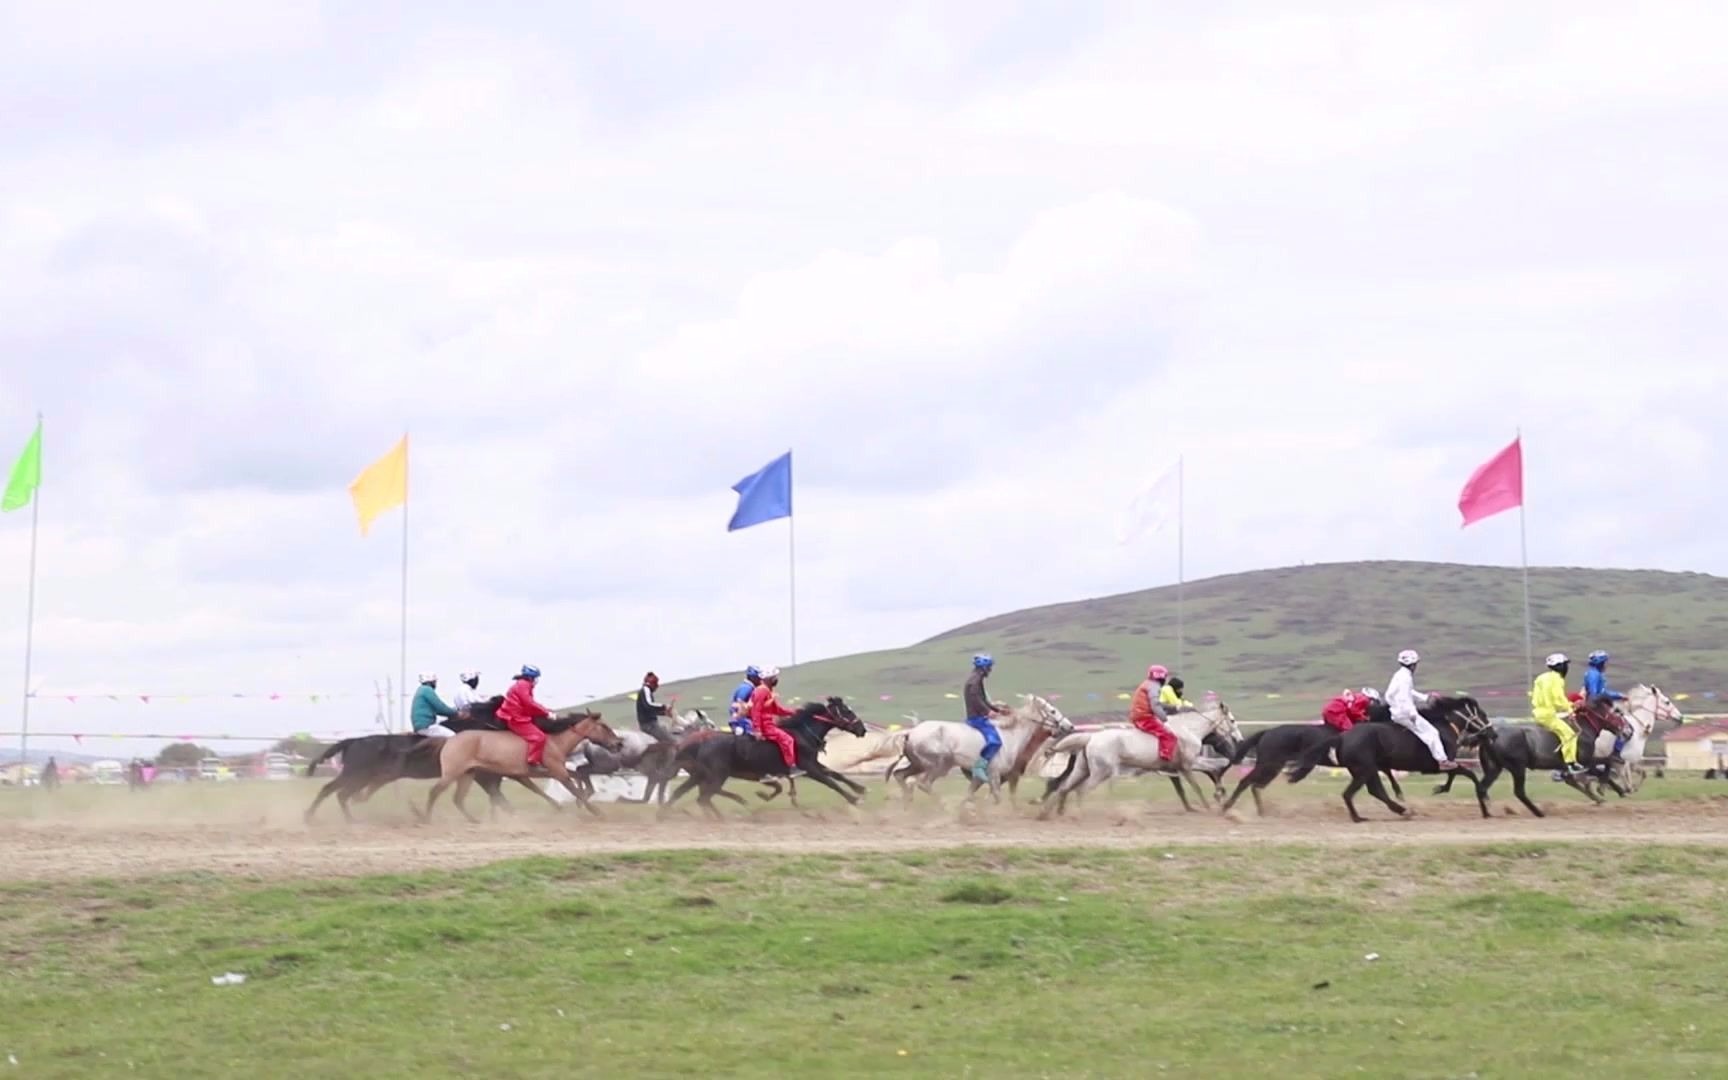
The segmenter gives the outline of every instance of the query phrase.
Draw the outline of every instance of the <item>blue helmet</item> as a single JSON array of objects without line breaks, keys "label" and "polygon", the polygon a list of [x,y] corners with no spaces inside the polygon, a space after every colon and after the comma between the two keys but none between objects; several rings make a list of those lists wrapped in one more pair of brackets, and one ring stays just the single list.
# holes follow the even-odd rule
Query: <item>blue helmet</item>
[{"label": "blue helmet", "polygon": [[537,667],[530,665],[524,665],[519,673],[518,678],[538,679],[541,675],[541,671]]},{"label": "blue helmet", "polygon": [[972,664],[975,669],[983,669],[987,670],[993,667],[993,658],[987,653],[976,654],[972,659]]},{"label": "blue helmet", "polygon": [[754,665],[749,665],[745,670],[745,675],[747,679],[759,679],[761,675],[760,670]]},{"label": "blue helmet", "polygon": [[1603,650],[1598,650],[1591,653],[1588,658],[1589,665],[1593,667],[1603,667],[1608,663],[1610,656],[1608,652]]}]

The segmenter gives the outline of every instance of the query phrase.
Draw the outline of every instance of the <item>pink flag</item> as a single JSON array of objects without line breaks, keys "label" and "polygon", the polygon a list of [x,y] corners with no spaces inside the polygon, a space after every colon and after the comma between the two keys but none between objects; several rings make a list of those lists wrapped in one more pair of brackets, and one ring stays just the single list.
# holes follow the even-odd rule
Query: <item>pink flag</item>
[{"label": "pink flag", "polygon": [[1522,506],[1523,487],[1521,443],[1520,437],[1477,469],[1470,477],[1460,495],[1458,505],[1465,527],[1498,513]]}]

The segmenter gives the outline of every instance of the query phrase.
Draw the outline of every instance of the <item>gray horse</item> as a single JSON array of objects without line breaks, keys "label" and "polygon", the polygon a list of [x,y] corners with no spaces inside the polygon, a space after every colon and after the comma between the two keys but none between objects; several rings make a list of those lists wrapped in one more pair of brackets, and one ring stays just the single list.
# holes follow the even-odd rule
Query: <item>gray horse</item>
[{"label": "gray horse", "polygon": [[[580,788],[590,795],[595,790],[590,777],[597,775],[611,775],[628,770],[642,771],[648,777],[649,785],[640,799],[624,799],[628,802],[649,802],[658,786],[662,802],[665,797],[665,785],[678,770],[675,765],[662,776],[662,770],[643,769],[644,758],[661,745],[670,747],[685,736],[701,730],[713,730],[715,726],[703,710],[697,709],[667,720],[664,726],[674,738],[669,742],[663,742],[643,731],[623,731],[618,733],[623,745],[619,751],[611,751],[590,742],[581,743],[572,754],[572,774]],[[670,761],[670,753],[655,753],[656,758],[664,756]]]}]

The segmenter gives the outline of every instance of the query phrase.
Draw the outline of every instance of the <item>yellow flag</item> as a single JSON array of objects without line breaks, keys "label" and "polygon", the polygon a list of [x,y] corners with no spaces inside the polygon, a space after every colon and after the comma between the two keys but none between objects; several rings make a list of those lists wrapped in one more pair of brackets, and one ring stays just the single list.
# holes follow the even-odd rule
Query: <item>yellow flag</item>
[{"label": "yellow flag", "polygon": [[408,437],[406,433],[395,447],[364,470],[348,487],[357,511],[362,535],[367,535],[372,522],[383,512],[406,502],[408,487]]}]

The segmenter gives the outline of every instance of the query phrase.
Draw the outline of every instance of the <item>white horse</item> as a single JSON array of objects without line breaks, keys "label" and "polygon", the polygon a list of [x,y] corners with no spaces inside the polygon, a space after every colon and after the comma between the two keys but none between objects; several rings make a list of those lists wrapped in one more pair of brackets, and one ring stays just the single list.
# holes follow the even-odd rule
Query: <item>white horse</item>
[{"label": "white horse", "polygon": [[1118,776],[1139,773],[1167,773],[1186,810],[1193,811],[1182,783],[1185,778],[1205,806],[1211,805],[1192,774],[1201,766],[1204,738],[1216,734],[1233,746],[1241,740],[1240,730],[1229,708],[1221,700],[1200,712],[1179,712],[1166,719],[1167,726],[1177,735],[1177,752],[1173,761],[1161,760],[1157,738],[1129,725],[1073,734],[1054,742],[1049,751],[1052,755],[1071,754],[1070,766],[1053,790],[1046,794],[1040,819],[1062,812],[1070,795],[1078,796]]},{"label": "white horse", "polygon": [[[591,794],[594,790],[591,777],[595,775],[609,775],[628,770],[639,770],[648,751],[661,744],[660,740],[642,730],[620,730],[615,733],[622,744],[619,750],[611,752],[587,739],[574,746],[566,764],[579,786]],[[674,740],[698,730],[712,730],[715,726],[702,709],[693,709],[682,714],[667,717],[663,725]],[[650,786],[640,801],[647,802],[657,781],[663,793],[666,778],[649,777]]]},{"label": "white horse", "polygon": [[[899,781],[903,802],[909,805],[912,793],[907,781],[916,775],[918,788],[942,803],[932,785],[954,768],[969,770],[982,754],[983,736],[969,725],[955,721],[920,721],[910,728],[892,734],[872,756],[878,758],[896,754],[884,779]],[[999,802],[1003,774],[1014,765],[1024,747],[1039,728],[1059,737],[1073,733],[1074,725],[1050,702],[1039,695],[1021,695],[1025,702],[1011,711],[991,717],[1003,743],[998,753],[991,759],[987,775],[992,800]],[[970,778],[966,799],[970,800],[983,784]]]},{"label": "white horse", "polygon": [[[1633,731],[1621,753],[1622,760],[1616,768],[1617,778],[1621,787],[1630,792],[1638,790],[1647,775],[1642,763],[1645,747],[1658,722],[1672,723],[1677,726],[1684,722],[1683,714],[1677,705],[1657,687],[1640,683],[1629,691],[1619,711]],[[1595,746],[1596,761],[1608,761],[1613,752],[1614,734],[1606,731],[1598,736]]]}]

